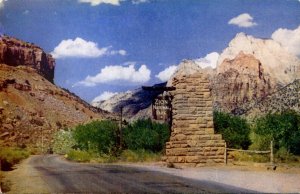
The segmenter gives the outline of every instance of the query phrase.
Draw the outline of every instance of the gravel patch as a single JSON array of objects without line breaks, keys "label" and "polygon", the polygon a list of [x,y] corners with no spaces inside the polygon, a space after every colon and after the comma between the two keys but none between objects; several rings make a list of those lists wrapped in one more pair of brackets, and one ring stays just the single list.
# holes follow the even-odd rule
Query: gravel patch
[{"label": "gravel patch", "polygon": [[221,167],[223,166],[215,167],[189,168],[184,168],[180,169],[176,168],[168,168],[160,165],[156,165],[150,164],[151,165],[139,164],[124,164],[128,165],[147,169],[153,171],[157,171],[166,173],[182,177],[199,180],[206,181],[210,181],[224,184],[260,192],[273,193],[300,193],[300,176],[299,172],[283,172],[260,170],[254,169],[256,170],[242,169],[236,169],[233,167]]}]

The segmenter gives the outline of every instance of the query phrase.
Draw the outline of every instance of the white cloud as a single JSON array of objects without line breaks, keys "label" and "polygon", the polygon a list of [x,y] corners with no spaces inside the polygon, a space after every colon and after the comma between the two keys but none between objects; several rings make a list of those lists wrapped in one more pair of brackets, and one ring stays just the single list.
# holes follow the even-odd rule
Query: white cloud
[{"label": "white cloud", "polygon": [[106,91],[104,92],[100,95],[96,97],[91,101],[93,102],[97,102],[101,101],[106,100],[119,93],[115,92]]},{"label": "white cloud", "polygon": [[[213,52],[208,54],[203,58],[194,59],[195,64],[202,68],[210,67],[212,68],[216,68],[218,59],[219,58],[219,54],[217,52]],[[168,67],[167,68],[160,72],[156,75],[154,76],[156,77],[162,81],[164,82],[169,80],[174,73],[175,73],[179,66],[173,65]]]},{"label": "white cloud", "polygon": [[106,55],[113,55],[118,54],[123,55],[127,54],[125,50],[113,51],[111,51],[111,46],[109,47],[99,48],[97,44],[97,43],[91,41],[87,41],[81,38],[77,37],[76,39],[72,40],[73,39],[62,40],[54,49],[51,53],[52,54],[54,58],[58,58],[77,57],[91,58],[100,57]]},{"label": "white cloud", "polygon": [[25,10],[23,13],[25,15],[27,15],[31,12],[29,10]]},{"label": "white cloud", "polygon": [[[102,4],[108,4],[112,5],[117,6],[121,5],[121,2],[126,1],[128,0],[78,0],[79,3],[88,3],[92,6],[96,6]],[[132,5],[133,4],[137,4],[136,5],[138,4],[150,2],[150,0],[131,0]]]},{"label": "white cloud", "polygon": [[195,63],[201,67],[201,68],[212,67],[212,68],[216,68],[218,59],[219,58],[219,54],[217,52],[213,52],[208,54],[203,58],[200,58],[195,60]]},{"label": "white cloud", "polygon": [[82,81],[74,85],[94,86],[98,84],[112,82],[117,82],[140,83],[144,83],[150,80],[151,70],[148,69],[146,65],[141,65],[141,67],[140,68],[136,70],[134,65],[130,65],[127,67],[121,66],[117,65],[119,66],[107,66],[102,69],[101,69],[100,73],[94,76],[88,76]]},{"label": "white cloud", "polygon": [[290,52],[300,57],[300,25],[295,29],[293,30],[282,28],[277,29],[272,35],[272,39],[278,42]]},{"label": "white cloud", "polygon": [[119,6],[121,1],[123,0],[78,0],[78,2],[83,3],[90,3],[92,7],[93,6],[96,6],[102,4],[109,4],[117,6]]},{"label": "white cloud", "polygon": [[124,50],[119,50],[117,51],[110,51],[110,54],[113,55],[119,54],[120,55],[124,56],[128,53]]},{"label": "white cloud", "polygon": [[167,68],[160,72],[154,77],[156,77],[162,81],[164,82],[169,80],[174,73],[176,72],[177,68],[177,66],[175,65],[174,65],[167,67]]},{"label": "white cloud", "polygon": [[137,4],[146,3],[150,1],[148,0],[132,0],[132,4]]},{"label": "white cloud", "polygon": [[4,3],[8,0],[0,0],[0,9],[4,7]]},{"label": "white cloud", "polygon": [[253,21],[253,17],[247,13],[242,13],[244,14],[241,14],[231,19],[228,23],[228,24],[240,26],[238,27],[252,27],[258,24],[254,22]]}]

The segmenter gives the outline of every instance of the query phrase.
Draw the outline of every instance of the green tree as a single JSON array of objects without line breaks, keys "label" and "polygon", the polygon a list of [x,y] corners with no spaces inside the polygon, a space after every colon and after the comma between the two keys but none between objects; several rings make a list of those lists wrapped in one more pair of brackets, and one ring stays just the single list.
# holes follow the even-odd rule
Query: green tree
[{"label": "green tree", "polygon": [[281,113],[277,113],[269,114],[256,120],[253,131],[260,138],[265,140],[257,143],[257,139],[254,138],[253,140],[256,144],[260,145],[260,148],[265,148],[268,143],[273,139],[274,141],[274,145],[275,149],[280,150],[278,149],[283,148],[290,152],[294,154],[300,154],[300,115],[294,111],[288,110]]},{"label": "green tree", "polygon": [[216,132],[222,134],[222,135],[226,142],[228,146],[227,147],[240,149],[240,148],[244,149],[248,149],[248,148],[251,143],[249,136],[250,131],[250,127],[246,120],[238,116],[234,116],[227,113],[219,112],[214,112],[214,127]]},{"label": "green tree", "polygon": [[116,140],[118,127],[117,123],[107,120],[103,120],[101,121],[94,121],[90,123],[82,125],[78,125],[73,132],[73,136],[76,142],[76,145],[79,149],[87,151],[94,151],[107,154],[111,152],[116,145]]},{"label": "green tree", "polygon": [[131,124],[127,126],[124,130],[124,138],[125,144],[128,148],[132,150],[136,150],[143,149],[155,152],[161,151],[164,147],[165,146],[165,142],[169,139],[170,134],[169,129],[167,124],[162,124],[153,122],[149,119],[145,119],[147,120],[138,120]]},{"label": "green tree", "polygon": [[68,130],[64,129],[66,130],[61,130],[57,131],[54,135],[53,151],[56,153],[61,154],[65,154],[71,151],[73,147],[74,147],[76,143],[74,138],[73,137],[73,132],[70,130]]}]

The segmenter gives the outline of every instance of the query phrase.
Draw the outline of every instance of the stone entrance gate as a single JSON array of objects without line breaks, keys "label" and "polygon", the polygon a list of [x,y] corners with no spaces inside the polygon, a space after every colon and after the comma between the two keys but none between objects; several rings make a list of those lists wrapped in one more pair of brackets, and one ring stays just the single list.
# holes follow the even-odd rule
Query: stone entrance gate
[{"label": "stone entrance gate", "polygon": [[224,163],[225,143],[220,134],[216,134],[214,133],[212,100],[210,92],[208,79],[203,76],[200,72],[192,75],[175,79],[173,81],[173,85],[177,89],[171,92],[173,97],[172,106],[173,107],[172,114],[173,119],[172,123],[171,136],[169,142],[166,143],[166,154],[165,161],[170,162],[176,165],[197,166],[201,166],[214,163]]}]

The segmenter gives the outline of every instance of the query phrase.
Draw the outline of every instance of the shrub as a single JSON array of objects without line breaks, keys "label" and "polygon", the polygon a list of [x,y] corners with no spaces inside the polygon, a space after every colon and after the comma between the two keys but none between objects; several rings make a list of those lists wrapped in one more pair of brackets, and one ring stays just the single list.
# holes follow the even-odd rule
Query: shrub
[{"label": "shrub", "polygon": [[73,139],[72,131],[70,130],[58,130],[54,135],[53,151],[56,153],[61,154],[65,154],[71,151],[71,150],[75,145],[76,143],[74,137]]},{"label": "shrub", "polygon": [[145,119],[147,120],[138,120],[135,122],[127,126],[124,130],[123,135],[125,144],[129,149],[134,150],[140,150],[142,149],[154,152],[158,152],[162,150],[164,147],[165,143],[169,138],[170,134],[169,129],[167,124],[162,124],[153,122],[149,119]]},{"label": "shrub", "polygon": [[230,152],[229,151],[229,155],[233,157],[235,161],[248,162],[252,162],[265,163],[270,161],[270,159],[269,154],[261,154],[249,153],[234,151]]},{"label": "shrub", "polygon": [[73,132],[73,136],[76,142],[76,145],[79,149],[87,151],[92,151],[105,154],[109,153],[113,150],[116,145],[116,141],[118,126],[115,122],[105,120],[101,121],[94,121],[90,123],[83,125],[81,125],[77,126]]},{"label": "shrub", "polygon": [[226,142],[228,146],[227,147],[240,149],[240,148],[244,149],[248,149],[249,146],[251,142],[249,136],[250,131],[250,127],[246,120],[238,116],[233,116],[229,114],[221,112],[214,112],[214,127],[216,132],[222,134],[222,135]]},{"label": "shrub", "polygon": [[265,116],[257,119],[254,126],[253,131],[257,137],[253,139],[253,144],[257,146],[257,148],[261,149],[265,149],[272,139],[274,140],[274,148],[277,150],[284,149],[288,152],[295,154],[300,154],[300,115],[294,111],[289,110],[281,113],[268,114]]},{"label": "shrub", "polygon": [[19,148],[9,147],[0,147],[0,153],[1,169],[4,170],[11,170],[13,165],[18,163],[22,160],[28,157],[29,155],[29,153],[25,150]]},{"label": "shrub", "polygon": [[126,162],[150,162],[159,161],[161,157],[161,155],[157,153],[149,152],[151,151],[141,150],[124,150],[121,154],[120,159],[121,161]]},{"label": "shrub", "polygon": [[91,160],[92,156],[89,152],[78,150],[71,150],[66,156],[67,159],[79,162],[89,162]]}]

